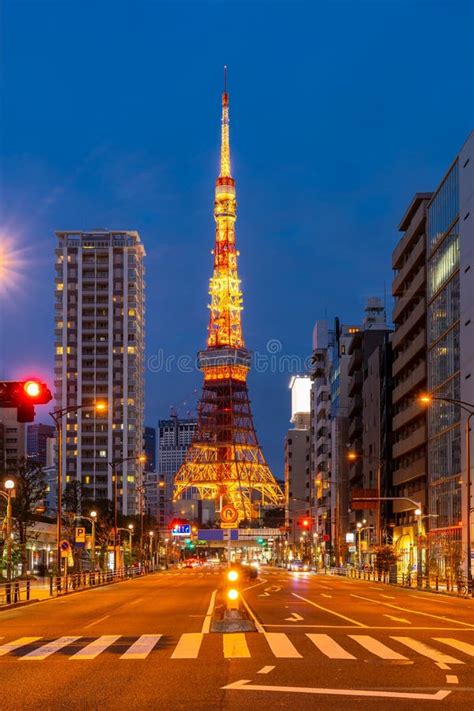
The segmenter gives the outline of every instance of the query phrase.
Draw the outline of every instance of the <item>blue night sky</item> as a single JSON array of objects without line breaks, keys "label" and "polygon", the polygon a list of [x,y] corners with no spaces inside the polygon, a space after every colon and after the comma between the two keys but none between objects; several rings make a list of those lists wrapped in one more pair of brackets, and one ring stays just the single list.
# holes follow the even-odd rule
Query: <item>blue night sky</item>
[{"label": "blue night sky", "polygon": [[[238,194],[237,234],[244,299],[244,332],[249,349],[266,355],[278,340],[283,354],[307,357],[315,319],[338,316],[344,321],[359,322],[367,296],[390,294],[391,252],[397,240],[397,225],[414,192],[434,189],[473,126],[473,3],[456,0],[430,1],[224,2],[98,2],[4,1],[1,21],[1,238],[14,245],[17,275],[1,292],[1,377],[11,378],[42,373],[52,384],[53,348],[54,229],[138,229],[147,250],[147,356],[191,356],[205,344],[214,224],[212,214],[214,180],[217,174],[223,63],[229,66],[233,168]],[[280,372],[251,373],[249,384],[258,434],[275,475],[283,474],[283,438],[289,418],[288,366]],[[147,372],[146,422],[154,425],[174,405],[182,415],[194,408],[201,379],[199,372],[180,372],[174,360],[166,372]]]}]

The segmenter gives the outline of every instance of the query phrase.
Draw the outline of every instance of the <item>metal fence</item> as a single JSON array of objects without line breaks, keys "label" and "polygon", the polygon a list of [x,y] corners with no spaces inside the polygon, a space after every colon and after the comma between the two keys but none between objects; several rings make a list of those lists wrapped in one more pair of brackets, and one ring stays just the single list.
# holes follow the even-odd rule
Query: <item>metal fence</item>
[{"label": "metal fence", "polygon": [[107,585],[142,576],[153,571],[153,566],[144,565],[134,567],[122,568],[116,571],[99,571],[68,574],[61,576],[50,576],[49,581],[49,591],[47,585],[42,587],[40,595],[33,579],[29,578],[7,582],[0,584],[0,607],[38,599],[38,597],[42,599],[60,596],[75,591]]},{"label": "metal fence", "polygon": [[473,592],[468,590],[467,578],[441,577],[436,575],[419,577],[416,573],[406,573],[380,572],[373,570],[368,570],[353,568],[333,568],[327,571],[329,574],[346,576],[354,579],[358,579],[385,584],[392,584],[415,589],[420,589],[428,591],[443,592],[453,594],[460,596],[468,596]]}]

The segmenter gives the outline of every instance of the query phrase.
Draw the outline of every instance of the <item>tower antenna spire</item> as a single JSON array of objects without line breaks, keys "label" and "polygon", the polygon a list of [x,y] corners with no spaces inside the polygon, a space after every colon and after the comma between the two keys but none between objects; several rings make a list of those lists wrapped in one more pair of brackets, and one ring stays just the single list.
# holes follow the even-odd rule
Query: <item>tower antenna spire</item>
[{"label": "tower antenna spire", "polygon": [[224,93],[227,93],[227,65],[224,65]]}]

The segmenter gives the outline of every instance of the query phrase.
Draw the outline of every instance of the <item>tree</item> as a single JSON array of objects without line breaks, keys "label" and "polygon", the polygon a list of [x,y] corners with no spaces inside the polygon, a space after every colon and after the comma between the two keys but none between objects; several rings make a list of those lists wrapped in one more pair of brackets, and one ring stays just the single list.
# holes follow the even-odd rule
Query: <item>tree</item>
[{"label": "tree", "polygon": [[21,576],[26,575],[28,566],[27,551],[27,544],[28,536],[35,537],[30,530],[35,527],[36,520],[35,511],[37,506],[44,500],[47,489],[45,477],[40,464],[31,460],[23,458],[18,462],[16,471],[13,476],[15,483],[15,497],[12,503],[12,511],[18,538],[21,556]]},{"label": "tree", "polygon": [[388,545],[383,545],[376,548],[376,552],[375,567],[379,574],[389,572],[391,567],[396,564],[398,558],[398,554],[394,550],[392,546]]},{"label": "tree", "polygon": [[107,499],[101,499],[95,500],[86,499],[82,501],[82,514],[89,517],[91,511],[97,512],[96,523],[96,546],[100,548],[99,559],[100,567],[105,568],[106,558],[108,546],[113,545],[114,516],[113,511],[113,502]]},{"label": "tree", "polygon": [[74,563],[74,568],[80,570],[80,566],[79,562],[82,555],[82,550],[75,547],[75,527],[82,524],[79,518],[81,511],[83,494],[83,488],[81,482],[74,480],[67,482],[62,499],[63,511],[63,536],[70,541],[72,546]]}]

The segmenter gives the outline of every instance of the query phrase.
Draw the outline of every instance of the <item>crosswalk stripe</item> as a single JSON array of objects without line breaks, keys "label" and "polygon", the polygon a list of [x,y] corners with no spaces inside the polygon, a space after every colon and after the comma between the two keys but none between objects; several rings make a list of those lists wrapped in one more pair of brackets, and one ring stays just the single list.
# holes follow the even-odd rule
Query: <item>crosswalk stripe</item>
[{"label": "crosswalk stripe", "polygon": [[245,633],[235,633],[231,634],[223,635],[223,642],[224,658],[239,658],[250,657],[250,652],[246,640]]},{"label": "crosswalk stripe", "polygon": [[140,638],[133,643],[125,653],[121,655],[120,659],[138,660],[145,659],[153,649],[162,636],[161,634],[151,635],[146,634],[140,636]]},{"label": "crosswalk stripe", "polygon": [[103,635],[91,643],[75,654],[70,657],[70,660],[89,660],[94,659],[120,638],[120,635]]},{"label": "crosswalk stripe", "polygon": [[203,633],[183,633],[181,636],[171,657],[174,659],[192,659],[198,657],[203,637]]},{"label": "crosswalk stripe", "polygon": [[383,659],[400,660],[405,660],[408,658],[391,649],[381,642],[368,635],[348,635],[354,640],[370,652]]},{"label": "crosswalk stripe", "polygon": [[30,660],[41,661],[63,648],[81,638],[76,636],[63,636],[52,642],[46,644],[32,651],[24,656],[20,657],[21,660]]},{"label": "crosswalk stripe", "polygon": [[266,640],[274,656],[280,658],[301,658],[301,654],[297,650],[285,633],[270,633],[266,632],[265,635]]},{"label": "crosswalk stripe", "polygon": [[345,650],[327,634],[317,634],[307,633],[306,635],[321,652],[331,659],[357,659],[352,655]]},{"label": "crosswalk stripe", "polygon": [[457,650],[465,653],[469,655],[474,657],[474,645],[452,638],[432,638],[436,641],[449,645],[453,647]]},{"label": "crosswalk stripe", "polygon": [[3,656],[23,646],[25,646],[35,642],[41,639],[41,637],[21,637],[14,641],[0,646],[0,656]]},{"label": "crosswalk stripe", "polygon": [[440,651],[422,642],[409,637],[404,637],[392,636],[391,638],[397,641],[422,655],[434,660],[436,662],[446,664],[462,664],[465,663]]}]

